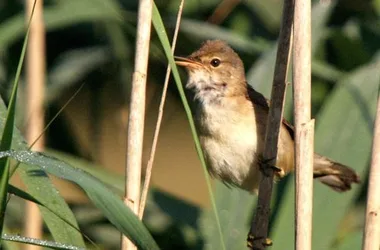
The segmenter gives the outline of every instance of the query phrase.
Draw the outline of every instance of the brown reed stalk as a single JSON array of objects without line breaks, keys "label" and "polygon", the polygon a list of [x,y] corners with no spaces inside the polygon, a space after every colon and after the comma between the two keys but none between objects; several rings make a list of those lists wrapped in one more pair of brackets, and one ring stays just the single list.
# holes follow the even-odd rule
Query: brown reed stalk
[{"label": "brown reed stalk", "polygon": [[[45,75],[46,71],[45,66],[45,30],[43,16],[43,0],[37,0],[30,26],[30,32],[27,51],[27,73],[26,77],[27,81],[26,94],[26,117],[28,117],[28,121],[26,125],[26,138],[29,144],[32,144],[36,138],[38,138],[44,129],[44,111],[45,81]],[[26,236],[34,238],[41,238],[43,233],[42,230],[42,218],[38,206],[31,202],[26,202],[25,220],[25,224],[24,228]],[[32,149],[38,151],[44,151],[44,138],[43,136],[33,145]],[[35,0],[28,0],[26,4],[27,8],[26,12],[27,20],[29,20]],[[24,249],[31,250],[41,249],[40,247],[31,245],[26,245]]]},{"label": "brown reed stalk", "polygon": [[[132,87],[129,110],[129,117],[128,122],[126,162],[125,193],[124,202],[136,215],[138,214],[140,195],[141,175],[142,160],[143,140],[145,108],[146,88],[147,72],[149,51],[153,1],[151,0],[140,0],[139,3],[135,58],[135,65],[132,82]],[[121,242],[121,249],[128,250],[137,249],[131,241],[123,234]]]},{"label": "brown reed stalk", "polygon": [[296,201],[295,214],[296,212],[295,247],[296,250],[310,250],[312,241],[312,219],[313,169],[314,147],[314,120],[311,120],[311,1],[295,0],[294,23],[293,65],[293,89],[294,107],[295,129],[295,163],[296,187],[295,195]]},{"label": "brown reed stalk", "polygon": [[378,250],[380,247],[380,216],[379,218],[380,210],[380,98],[378,98],[377,111],[375,124],[374,131],[374,136],[372,150],[372,158],[370,171],[369,176],[369,180],[367,200],[366,215],[365,227],[364,232],[362,248],[364,250]]},{"label": "brown reed stalk", "polygon": [[268,167],[276,165],[277,148],[280,126],[282,122],[283,110],[285,93],[287,76],[292,40],[292,31],[294,7],[294,0],[285,0],[283,10],[282,24],[280,30],[278,47],[275,68],[271,98],[271,103],[268,118],[268,126],[266,132],[266,136],[263,157],[266,163],[267,173],[263,175],[260,183],[257,210],[251,226],[248,238],[248,246],[252,249],[261,250],[272,244],[268,237],[268,230],[270,211],[270,204],[273,186],[273,168]]},{"label": "brown reed stalk", "polygon": [[[158,116],[155,129],[152,145],[150,156],[147,164],[144,182],[143,188],[141,196],[138,216],[141,220],[143,217],[144,211],[146,203],[150,182],[153,164],[155,156],[159,133],[160,131],[165,103],[166,99],[167,90],[170,77],[171,69],[168,64],[165,78],[164,85],[159,107]],[[177,16],[176,25],[173,37],[172,46],[172,53],[174,54],[181,18],[184,4],[184,0],[181,0]]]}]

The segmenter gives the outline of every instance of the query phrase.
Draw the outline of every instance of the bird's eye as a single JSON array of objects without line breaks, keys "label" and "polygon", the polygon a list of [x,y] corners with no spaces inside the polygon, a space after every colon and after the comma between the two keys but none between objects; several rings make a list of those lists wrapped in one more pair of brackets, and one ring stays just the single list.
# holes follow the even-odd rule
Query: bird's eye
[{"label": "bird's eye", "polygon": [[215,58],[213,59],[212,59],[210,63],[212,67],[218,67],[220,64],[221,63],[220,59],[216,58]]}]

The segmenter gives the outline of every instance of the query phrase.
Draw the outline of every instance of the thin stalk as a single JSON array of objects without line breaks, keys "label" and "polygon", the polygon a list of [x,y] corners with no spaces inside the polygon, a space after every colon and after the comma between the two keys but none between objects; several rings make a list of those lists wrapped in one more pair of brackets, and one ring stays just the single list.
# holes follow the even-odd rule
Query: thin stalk
[{"label": "thin stalk", "polygon": [[[125,172],[126,176],[125,181],[125,192],[124,203],[131,208],[134,213],[138,214],[140,194],[142,157],[145,108],[146,86],[147,72],[149,51],[153,0],[139,0],[138,20],[136,44],[135,65],[132,81],[131,99],[130,100],[127,138],[126,168]],[[132,242],[128,240],[127,236],[122,236],[121,247],[123,250],[136,249]]]},{"label": "thin stalk", "polygon": [[[163,114],[166,98],[167,90],[170,77],[171,69],[170,65],[168,63],[165,79],[163,90],[160,102],[157,121],[154,134],[150,156],[147,164],[144,183],[140,201],[139,211],[138,215],[140,219],[142,219],[144,212],[151,177],[152,169],[158,141],[158,138],[161,126]],[[174,54],[180,23],[184,4],[184,0],[181,0],[177,16],[176,25],[173,38],[171,49]]]},{"label": "thin stalk", "polygon": [[[13,133],[15,117],[15,111],[18,88],[18,85],[24,60],[29,37],[31,21],[35,10],[36,0],[35,0],[29,20],[27,29],[23,44],[21,53],[17,68],[11,96],[8,107],[7,114],[2,137],[0,141],[0,151],[10,150],[11,148]],[[9,168],[10,166],[8,157],[0,160],[0,208],[1,212],[0,221],[0,235],[3,231],[4,217],[6,208],[7,200],[7,195],[9,176]],[[0,239],[0,249],[2,246],[1,237]]]},{"label": "thin stalk", "polygon": [[280,128],[282,121],[284,103],[288,68],[290,58],[292,39],[292,31],[294,7],[294,0],[285,0],[283,10],[282,24],[279,36],[279,40],[275,68],[271,98],[271,103],[268,117],[263,158],[267,164],[265,172],[262,176],[259,188],[258,202],[256,214],[252,222],[251,228],[248,237],[248,246],[252,249],[261,250],[272,244],[268,237],[268,231],[270,212],[270,204],[273,186],[273,178],[274,176],[273,169],[268,166],[276,166],[277,148]]},{"label": "thin stalk", "polygon": [[217,227],[220,240],[221,247],[223,250],[227,250],[223,239],[223,235],[221,225],[218,214],[212,187],[205,160],[204,155],[202,150],[192,114],[189,104],[186,97],[185,93],[179,74],[178,70],[171,52],[170,47],[169,41],[159,12],[156,6],[154,6],[153,13],[154,22],[153,23],[156,30],[159,38],[163,46],[165,54],[167,58],[172,69],[173,77],[175,81],[186,115],[188,119],[190,128],[193,138],[196,150],[200,160],[204,174],[210,199],[212,205],[212,209],[215,217]]},{"label": "thin stalk", "polygon": [[[30,32],[30,36],[27,53],[27,76],[26,101],[26,112],[28,119],[29,117],[26,127],[26,139],[29,144],[32,144],[35,139],[40,136],[44,128],[44,106],[45,84],[45,30],[43,16],[43,0],[38,0],[36,4],[33,18],[31,21]],[[42,230],[42,218],[38,206],[34,203],[28,201],[26,202],[25,221],[24,229],[26,237],[37,238],[41,238],[43,233]],[[32,149],[38,151],[44,151],[44,137],[41,137],[34,145]],[[30,17],[34,3],[34,0],[27,0],[27,17]],[[28,244],[24,248],[29,250],[40,249],[40,247]]]},{"label": "thin stalk", "polygon": [[295,181],[296,187],[295,192],[296,204],[295,208],[296,218],[296,223],[295,250],[310,250],[312,241],[312,217],[313,169],[314,147],[314,122],[311,118],[311,1],[295,0],[294,25],[293,66],[293,89],[294,107],[295,129]]},{"label": "thin stalk", "polygon": [[380,210],[380,98],[378,98],[377,111],[375,124],[374,131],[374,135],[372,151],[372,159],[369,180],[367,200],[366,215],[365,227],[364,232],[362,250],[378,250],[380,246],[380,216],[379,218]]}]

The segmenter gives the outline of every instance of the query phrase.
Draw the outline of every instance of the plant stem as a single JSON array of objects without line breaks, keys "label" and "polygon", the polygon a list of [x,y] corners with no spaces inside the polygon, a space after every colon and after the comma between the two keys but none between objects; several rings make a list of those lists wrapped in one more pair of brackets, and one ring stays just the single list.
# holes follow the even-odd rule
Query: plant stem
[{"label": "plant stem", "polygon": [[[268,117],[263,158],[267,165],[266,167],[276,165],[277,148],[280,128],[282,121],[284,101],[288,68],[292,39],[292,31],[294,7],[294,0],[285,0],[283,12],[283,16],[279,39],[273,83],[271,98],[271,103]],[[263,174],[262,177],[259,188],[258,204],[256,214],[252,223],[248,239],[249,248],[260,250],[271,244],[268,240],[268,230],[270,211],[270,204],[273,186],[273,168],[268,168],[268,175]]]},{"label": "plant stem", "polygon": [[[137,32],[135,59],[135,66],[133,75],[131,96],[129,109],[127,149],[126,158],[126,165],[125,192],[124,203],[136,214],[138,213],[140,196],[141,174],[144,124],[147,71],[150,40],[153,0],[140,0],[139,3]],[[127,236],[122,236],[121,249],[125,250],[130,249],[136,249],[132,242],[128,240]]]},{"label": "plant stem", "polygon": [[[43,17],[43,0],[37,0],[33,17],[31,20],[30,29],[30,34],[27,52],[27,74],[26,103],[26,113],[27,117],[26,132],[26,139],[28,144],[32,144],[37,137],[39,137],[44,129],[44,107],[45,85],[46,66],[45,65],[45,29]],[[26,202],[25,221],[24,229],[26,237],[37,238],[41,238],[43,233],[42,230],[42,218],[38,206],[34,203],[28,201]],[[32,148],[34,151],[43,151],[45,143],[42,135]],[[35,0],[27,0],[27,20],[30,17]],[[40,249],[40,247],[28,244],[24,248],[30,250]]]},{"label": "plant stem", "polygon": [[313,170],[314,148],[314,120],[311,120],[311,1],[295,0],[294,21],[294,27],[293,64],[294,68],[293,73],[293,89],[294,107],[295,129],[295,163],[296,187],[295,191],[296,205],[296,225],[295,250],[310,250],[312,241],[312,224]]},{"label": "plant stem", "polygon": [[366,217],[362,250],[378,250],[380,245],[380,220],[379,216],[380,210],[380,98],[378,98],[377,111],[374,132],[374,136],[372,150],[372,159],[370,171],[369,180],[367,200]]},{"label": "plant stem", "polygon": [[[171,69],[170,65],[168,63],[165,79],[163,90],[159,107],[158,116],[153,140],[152,145],[150,156],[147,164],[146,171],[143,188],[140,201],[139,211],[138,215],[140,219],[142,219],[144,212],[150,182],[152,169],[158,140],[158,138],[161,126],[163,114],[163,111],[165,103],[168,85],[170,77]],[[176,25],[173,37],[172,46],[172,53],[174,53],[181,19],[183,9],[184,1],[185,0],[181,0],[178,11]]]}]

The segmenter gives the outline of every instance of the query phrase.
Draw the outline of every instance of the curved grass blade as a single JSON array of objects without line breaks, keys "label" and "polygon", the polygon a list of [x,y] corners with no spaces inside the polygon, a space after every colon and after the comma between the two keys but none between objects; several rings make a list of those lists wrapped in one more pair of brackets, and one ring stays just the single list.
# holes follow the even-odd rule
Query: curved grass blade
[{"label": "curved grass blade", "polygon": [[[52,205],[50,204],[44,204],[40,201],[28,193],[11,184],[9,184],[8,191],[9,194],[12,194],[19,197],[23,199],[34,203],[47,209],[48,210],[65,223],[71,228],[75,230],[80,234],[81,234],[80,228],[76,225],[73,224],[69,221],[64,218],[59,212],[60,211],[54,211],[54,207],[52,208],[51,209]],[[87,235],[83,234],[83,235],[92,245],[96,246],[95,242],[92,241]]]},{"label": "curved grass blade", "polygon": [[[3,102],[0,102],[0,117],[4,117],[7,116],[6,120],[0,119],[0,129],[3,130],[3,135],[1,149],[6,150],[10,149],[13,140],[14,147],[27,149],[27,147],[18,131],[14,131],[14,121],[17,91],[22,66],[25,55],[26,46],[29,34],[29,26],[28,26],[15,79],[12,93],[8,108],[8,113]],[[78,227],[74,216],[64,200],[60,197],[58,193],[50,182],[46,175],[41,178],[31,178],[21,169],[19,172],[21,177],[26,185],[32,193],[36,194],[36,197],[41,197],[46,203],[50,203],[60,215],[72,224]],[[86,246],[80,233],[64,223],[60,223],[61,221],[58,217],[41,207],[40,206],[44,220],[49,228],[55,240],[73,244],[82,247]],[[5,171],[2,173],[3,181],[1,184],[5,193],[2,197],[5,198],[8,182],[9,164],[7,163],[4,168],[0,166],[0,169]],[[4,215],[5,207],[5,203],[1,210]],[[31,17],[33,16],[34,6],[33,7]],[[1,200],[5,202],[4,199]]]},{"label": "curved grass blade", "polygon": [[17,187],[12,185],[13,184],[9,184],[8,189],[8,193],[11,194],[15,195],[25,200],[26,200],[30,201],[39,205],[44,205],[41,202],[36,199],[31,195],[25,192]]},{"label": "curved grass blade", "polygon": [[[47,175],[33,176],[29,175],[29,171],[33,168],[38,171],[40,168],[33,166],[31,167],[21,164],[17,170],[22,180],[26,186],[29,194],[45,204],[49,204],[50,210],[42,206],[40,208],[44,221],[48,227],[54,239],[57,241],[82,247],[86,247],[81,235],[76,228],[78,227],[75,217],[65,201],[59,194],[59,193],[52,184]],[[19,131],[15,128],[13,135],[13,149],[27,150],[28,148]],[[0,99],[0,130],[3,130],[5,125],[6,108],[3,102]],[[62,223],[62,218],[70,224]],[[50,211],[53,211],[60,216],[57,216]]]},{"label": "curved grass blade", "polygon": [[[7,113],[3,132],[0,144],[0,150],[2,151],[10,149],[12,144],[13,131],[15,119],[15,112],[17,95],[18,85],[19,80],[24,59],[28,40],[31,20],[35,9],[36,1],[35,0],[32,9],[31,15],[28,24],[27,32],[24,40],[21,54],[18,65],[11,96]],[[4,217],[6,208],[7,200],[7,193],[9,178],[9,170],[10,166],[8,158],[0,159],[0,210],[1,214],[0,219],[0,235],[2,234],[4,221]],[[0,248],[1,246],[1,238],[0,240]]]},{"label": "curved grass blade", "polygon": [[42,240],[33,238],[25,237],[17,235],[13,235],[3,234],[1,238],[3,239],[3,240],[16,242],[45,247],[53,249],[66,250],[84,250],[85,248],[78,247],[71,245],[66,244],[52,241]]},{"label": "curved grass blade", "polygon": [[[18,131],[14,129],[14,122],[17,90],[22,66],[25,54],[27,41],[28,41],[30,20],[29,21],[28,28],[26,33],[17,71],[11,97],[7,111],[4,103],[0,100],[0,118],[7,117],[6,119],[0,119],[0,128],[3,132],[0,149],[2,150],[6,150],[10,149],[13,140],[13,147],[26,149],[27,147]],[[61,217],[65,218],[65,220],[78,227],[74,216],[66,203],[53,186],[47,176],[45,175],[38,178],[28,176],[21,166],[19,173],[23,181],[32,194],[49,204],[58,212]],[[66,224],[61,222],[61,220],[56,216],[42,207],[40,207],[44,220],[51,232],[55,240],[76,245],[82,247],[86,246],[80,233]],[[4,214],[6,205],[5,200],[8,186],[9,166],[5,159],[2,159],[0,166],[2,180],[1,185],[2,189],[0,191],[2,195],[1,200],[1,208],[2,214]],[[32,18],[36,1],[35,0],[30,19]],[[3,225],[1,220],[1,226]],[[5,163],[2,167],[1,165]]]},{"label": "curved grass blade", "polygon": [[200,144],[192,115],[191,110],[184,92],[180,77],[172,54],[168,37],[159,12],[156,5],[154,3],[153,10],[152,21],[161,43],[164,49],[167,58],[171,67],[174,78],[189,122],[190,127],[193,137],[196,149],[203,168],[205,177],[209,192],[211,202],[213,209],[220,238],[221,245],[222,249],[226,249],[223,237],[221,226],[213,193],[203,153]]},{"label": "curved grass blade", "polygon": [[73,182],[80,186],[87,194],[96,207],[98,207],[113,225],[130,239],[140,249],[152,250],[159,249],[156,243],[144,225],[128,207],[126,207],[119,197],[105,187],[103,183],[89,174],[79,169],[75,168],[64,162],[52,157],[47,156],[41,153],[29,151],[7,151],[3,152],[0,152],[0,159],[9,156],[18,161],[28,165],[32,165],[41,167],[41,169],[32,169],[29,172],[30,175],[38,176],[45,171],[60,178],[68,180]]}]

